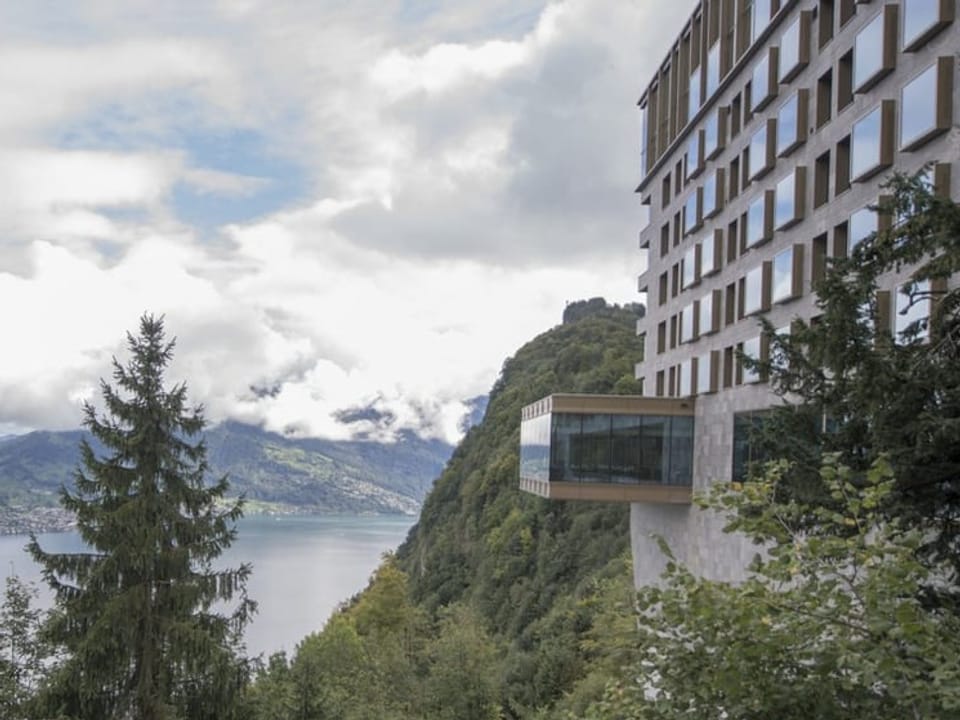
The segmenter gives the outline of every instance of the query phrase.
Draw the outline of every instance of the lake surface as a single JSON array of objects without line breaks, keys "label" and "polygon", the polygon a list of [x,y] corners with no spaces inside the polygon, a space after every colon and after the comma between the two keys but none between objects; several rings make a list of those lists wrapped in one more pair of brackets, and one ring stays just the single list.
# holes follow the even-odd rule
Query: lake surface
[{"label": "lake surface", "polygon": [[[404,539],[415,518],[404,516],[250,516],[238,522],[238,540],[223,556],[223,566],[235,566],[242,562],[252,562],[253,573],[248,584],[248,595],[259,603],[259,611],[245,632],[249,655],[266,654],[283,649],[290,653],[305,635],[321,628],[335,607],[365,587],[371,573],[378,566],[382,553],[395,549]],[[50,606],[50,596],[45,591],[39,569],[22,549],[29,539],[24,536],[1,536],[0,541],[0,581],[14,571],[23,579],[36,582],[42,594],[41,605]],[[42,547],[49,552],[75,552],[83,549],[77,533],[52,533],[38,536]]]}]

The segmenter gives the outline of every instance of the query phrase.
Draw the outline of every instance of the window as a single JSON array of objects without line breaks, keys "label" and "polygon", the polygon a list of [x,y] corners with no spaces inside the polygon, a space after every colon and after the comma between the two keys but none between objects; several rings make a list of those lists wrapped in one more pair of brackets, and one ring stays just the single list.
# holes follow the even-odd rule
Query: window
[{"label": "window", "polygon": [[803,215],[803,207],[805,168],[799,167],[780,180],[776,185],[774,207],[774,224],[777,229],[783,229],[788,227],[801,219]]},{"label": "window", "polygon": [[816,158],[814,176],[813,203],[814,209],[823,205],[828,201],[829,197],[830,157],[830,151],[828,150],[824,153]]},{"label": "window", "polygon": [[700,130],[694,130],[690,136],[687,145],[687,149],[685,157],[685,177],[688,179],[695,177],[702,170],[703,164],[703,156],[701,151]]},{"label": "window", "polygon": [[658,283],[658,305],[662,306],[668,301],[669,287],[668,273],[664,272],[659,276]]},{"label": "window", "polygon": [[720,268],[721,254],[721,237],[722,231],[718,229],[704,238],[701,243],[700,260],[700,276],[705,277],[717,272]]},{"label": "window", "polygon": [[855,180],[862,179],[891,164],[892,160],[892,148],[888,140],[890,124],[885,116],[885,109],[893,110],[892,101],[884,101],[880,105],[856,122],[853,126],[851,138],[851,178]]},{"label": "window", "polygon": [[[759,336],[744,341],[741,346],[741,352],[744,357],[756,362],[761,362],[761,339]],[[742,383],[747,384],[760,382],[761,378],[758,369],[749,367],[741,360],[741,379]]]},{"label": "window", "polygon": [[782,251],[775,256],[772,267],[771,300],[774,303],[784,302],[799,296],[802,291],[802,269],[803,245],[796,245]]},{"label": "window", "polygon": [[726,327],[736,322],[737,317],[736,298],[736,287],[737,283],[731,283],[726,287],[725,294],[724,320]]},{"label": "window", "polygon": [[688,103],[689,101],[687,120],[688,122],[693,119],[699,109],[701,104],[700,93],[700,85],[701,81],[699,67],[690,74],[688,89],[689,87]]},{"label": "window", "polygon": [[772,203],[772,193],[767,191],[753,200],[747,209],[745,244],[745,248],[751,248],[769,239],[772,234],[772,222],[771,213],[768,208]]},{"label": "window", "polygon": [[908,52],[916,50],[926,41],[954,19],[954,7],[955,3],[951,0],[902,0],[903,31],[902,46],[904,51]]},{"label": "window", "polygon": [[670,246],[670,223],[668,222],[661,227],[660,242],[660,257],[663,257],[668,254]]},{"label": "window", "polygon": [[775,126],[771,120],[766,123],[762,124],[752,137],[749,145],[748,154],[749,161],[748,176],[751,181],[759,177],[772,167],[774,159],[772,151],[773,143],[772,143]]},{"label": "window", "polygon": [[877,16],[860,30],[855,39],[853,62],[853,89],[858,92],[866,90],[893,69],[895,61],[895,48],[889,33],[885,31],[888,13],[881,9]]},{"label": "window", "polygon": [[687,235],[696,230],[700,226],[699,205],[699,190],[693,190],[685,201],[683,213],[684,230],[683,234]]},{"label": "window", "polygon": [[785,156],[805,141],[807,133],[808,99],[810,94],[802,88],[792,95],[780,108],[777,118],[777,141],[776,152],[778,156]]},{"label": "window", "polygon": [[848,225],[848,240],[847,255],[850,256],[858,245],[877,231],[879,226],[877,213],[868,207],[865,207],[853,213],[850,218]]},{"label": "window", "polygon": [[816,128],[820,128],[830,121],[832,113],[832,97],[833,91],[832,70],[827,72],[818,79],[817,87],[816,108]]},{"label": "window", "polygon": [[708,99],[712,96],[719,86],[720,74],[720,42],[716,41],[708,51],[706,63],[706,88],[705,97]]},{"label": "window", "polygon": [[719,330],[719,316],[721,292],[717,290],[708,293],[701,298],[699,302],[699,324],[698,331],[700,336],[711,334]]},{"label": "window", "polygon": [[781,38],[779,56],[779,82],[784,83],[789,82],[809,61],[809,27],[810,15],[803,11],[784,32]]},{"label": "window", "polygon": [[739,194],[739,181],[741,172],[740,167],[740,160],[738,155],[731,159],[728,176],[728,196],[731,201]]},{"label": "window", "polygon": [[721,108],[717,108],[706,118],[704,128],[704,140],[703,144],[704,156],[707,159],[712,159],[723,148],[723,140],[722,136],[725,123],[725,114]]},{"label": "window", "polygon": [[697,311],[695,303],[690,303],[683,308],[681,312],[679,343],[683,344],[691,342],[696,338],[696,331]]},{"label": "window", "polygon": [[835,174],[835,194],[838,195],[850,188],[850,174],[851,170],[850,161],[850,137],[848,136],[837,143],[836,151]]},{"label": "window", "polygon": [[707,352],[697,357],[697,374],[696,391],[698,395],[706,394],[716,392],[717,388],[716,358],[717,352]]},{"label": "window", "polygon": [[730,135],[731,139],[737,136],[740,132],[742,117],[742,104],[741,95],[738,93],[731,101],[729,116],[730,118]]},{"label": "window", "polygon": [[686,289],[699,282],[700,276],[697,267],[697,246],[692,246],[686,252],[682,260],[682,289]]},{"label": "window", "polygon": [[737,482],[743,482],[748,480],[755,468],[772,459],[760,440],[760,434],[768,413],[764,411],[752,411],[734,414],[732,479]]},{"label": "window", "polygon": [[900,286],[896,294],[895,336],[898,342],[908,342],[914,340],[924,341],[928,338],[929,332],[928,322],[931,311],[931,289],[929,281],[920,281],[912,284],[912,293],[910,284]]},{"label": "window", "polygon": [[661,209],[666,208],[669,204],[671,197],[671,179],[669,173],[664,176],[661,185]]},{"label": "window", "polygon": [[657,333],[657,354],[661,354],[665,352],[666,348],[666,321],[663,321],[658,324]]},{"label": "window", "polygon": [[679,366],[679,383],[678,396],[685,397],[692,395],[693,367],[693,363],[691,358],[682,362]]},{"label": "window", "polygon": [[834,33],[834,17],[835,13],[834,0],[820,0],[818,12],[818,47],[822,49],[833,37]]},{"label": "window", "polygon": [[944,58],[926,69],[903,88],[901,92],[900,113],[900,150],[914,150],[932,137],[949,129],[951,123],[952,107],[952,58]]},{"label": "window", "polygon": [[766,269],[770,263],[763,263],[745,274],[744,283],[743,312],[744,317],[768,310],[769,306],[768,296],[769,292]]},{"label": "window", "polygon": [[722,184],[720,181],[722,170],[718,170],[706,178],[703,188],[703,209],[702,213],[704,220],[708,219],[718,212],[721,206],[722,196],[721,198]]},{"label": "window", "polygon": [[772,0],[754,0],[751,21],[751,44],[756,41],[769,24],[772,13]]},{"label": "window", "polygon": [[776,94],[776,59],[777,55],[776,48],[771,48],[768,53],[763,55],[753,71],[751,82],[751,96],[750,109],[752,113],[764,108]]},{"label": "window", "polygon": [[853,51],[852,49],[840,58],[837,68],[837,104],[836,102],[837,114],[853,102]]}]

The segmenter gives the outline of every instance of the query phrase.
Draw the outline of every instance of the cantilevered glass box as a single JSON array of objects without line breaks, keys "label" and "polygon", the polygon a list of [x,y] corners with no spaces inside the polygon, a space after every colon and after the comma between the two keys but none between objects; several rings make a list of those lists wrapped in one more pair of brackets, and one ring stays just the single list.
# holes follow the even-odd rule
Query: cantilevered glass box
[{"label": "cantilevered glass box", "polygon": [[632,396],[555,394],[527,406],[522,410],[520,468],[520,486],[522,490],[548,498],[637,502],[689,504],[691,496],[694,422],[694,399],[657,398]]}]

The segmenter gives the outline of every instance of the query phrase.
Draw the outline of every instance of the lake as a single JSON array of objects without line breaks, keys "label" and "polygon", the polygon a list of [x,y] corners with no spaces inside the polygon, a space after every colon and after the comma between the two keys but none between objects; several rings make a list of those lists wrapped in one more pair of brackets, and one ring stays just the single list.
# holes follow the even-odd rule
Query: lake
[{"label": "lake", "polygon": [[[339,516],[249,516],[238,522],[238,540],[223,556],[223,566],[235,566],[242,562],[252,562],[253,573],[248,583],[248,593],[259,605],[259,611],[245,632],[248,655],[266,654],[283,649],[290,653],[303,636],[320,628],[337,605],[363,589],[384,552],[396,549],[416,519],[408,516]],[[35,581],[43,594],[41,604],[50,605],[50,596],[44,593],[39,569],[22,549],[29,539],[24,536],[1,536],[0,541],[0,581],[14,571],[24,579]],[[51,533],[38,536],[42,547],[49,552],[75,552],[83,548],[76,533]]]}]

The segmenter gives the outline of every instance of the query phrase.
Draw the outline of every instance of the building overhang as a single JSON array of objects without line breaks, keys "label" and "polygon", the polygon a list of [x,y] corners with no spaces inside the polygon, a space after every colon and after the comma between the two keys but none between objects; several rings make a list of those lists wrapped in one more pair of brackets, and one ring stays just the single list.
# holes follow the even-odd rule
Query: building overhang
[{"label": "building overhang", "polygon": [[691,503],[694,399],[690,398],[663,398],[617,395],[553,394],[523,408],[521,425],[520,490],[551,499],[676,504]]}]

